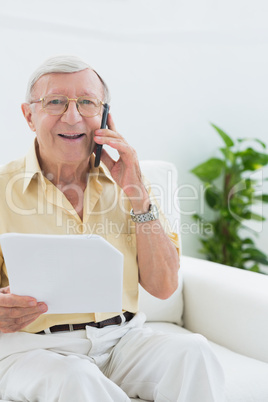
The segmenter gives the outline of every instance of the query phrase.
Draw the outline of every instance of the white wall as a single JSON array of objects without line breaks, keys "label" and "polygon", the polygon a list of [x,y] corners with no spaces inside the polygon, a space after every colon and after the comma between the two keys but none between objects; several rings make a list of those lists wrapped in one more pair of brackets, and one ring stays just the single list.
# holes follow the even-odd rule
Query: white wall
[{"label": "white wall", "polygon": [[[27,80],[32,71],[46,58],[52,55],[66,53],[78,55],[90,63],[107,81],[112,92],[112,112],[118,129],[137,150],[140,159],[164,159],[175,163],[179,171],[179,185],[189,187],[181,190],[180,195],[194,196],[190,186],[200,195],[200,183],[188,171],[215,153],[221,142],[208,123],[214,122],[234,137],[258,137],[267,143],[268,103],[268,30],[267,26],[268,4],[266,0],[176,0],[48,0],[44,1],[30,0],[13,0],[0,7],[1,88],[0,105],[1,120],[0,165],[25,154],[33,138],[33,134],[29,131],[20,111],[20,105],[24,98]],[[184,224],[183,247],[184,255],[198,256],[199,242],[191,218],[184,213],[181,220]],[[180,201],[184,212],[192,212],[200,208],[200,200]],[[258,240],[258,246],[266,251],[268,225],[265,221]]]}]

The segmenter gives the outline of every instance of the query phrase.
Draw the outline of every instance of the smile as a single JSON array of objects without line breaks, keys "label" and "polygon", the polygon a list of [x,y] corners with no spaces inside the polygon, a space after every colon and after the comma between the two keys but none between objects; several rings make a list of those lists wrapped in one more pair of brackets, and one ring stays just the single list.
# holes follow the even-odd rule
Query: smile
[{"label": "smile", "polygon": [[75,139],[76,139],[80,138],[86,134],[83,133],[81,134],[58,134],[61,138],[72,139],[70,140]]}]

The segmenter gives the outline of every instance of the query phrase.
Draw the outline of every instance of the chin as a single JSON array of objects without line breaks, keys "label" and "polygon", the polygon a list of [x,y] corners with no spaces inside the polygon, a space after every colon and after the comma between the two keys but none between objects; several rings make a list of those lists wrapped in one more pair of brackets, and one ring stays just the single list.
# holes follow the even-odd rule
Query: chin
[{"label": "chin", "polygon": [[88,153],[76,153],[71,152],[73,153],[66,153],[62,155],[61,156],[60,158],[62,162],[68,164],[68,163],[72,164],[76,163],[79,164],[87,160],[89,160],[90,154]]}]

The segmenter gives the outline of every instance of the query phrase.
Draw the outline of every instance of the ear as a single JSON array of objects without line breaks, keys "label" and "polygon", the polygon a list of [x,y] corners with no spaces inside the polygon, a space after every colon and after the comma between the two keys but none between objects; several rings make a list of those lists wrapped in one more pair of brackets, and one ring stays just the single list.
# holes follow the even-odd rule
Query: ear
[{"label": "ear", "polygon": [[21,106],[22,111],[25,118],[31,130],[35,132],[36,130],[35,125],[33,119],[33,114],[32,110],[31,105],[27,103],[23,103]]}]

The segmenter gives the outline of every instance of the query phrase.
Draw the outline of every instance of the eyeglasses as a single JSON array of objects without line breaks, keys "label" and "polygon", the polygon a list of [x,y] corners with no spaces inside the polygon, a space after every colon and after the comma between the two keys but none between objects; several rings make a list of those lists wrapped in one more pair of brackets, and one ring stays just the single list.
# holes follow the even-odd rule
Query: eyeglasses
[{"label": "eyeglasses", "polygon": [[70,101],[75,101],[77,109],[80,114],[85,117],[93,117],[99,114],[101,109],[101,106],[104,105],[104,102],[94,98],[87,96],[82,96],[76,99],[71,99],[64,95],[60,95],[52,94],[31,102],[29,103],[36,103],[41,102],[42,108],[45,112],[51,115],[62,115],[67,111]]}]

